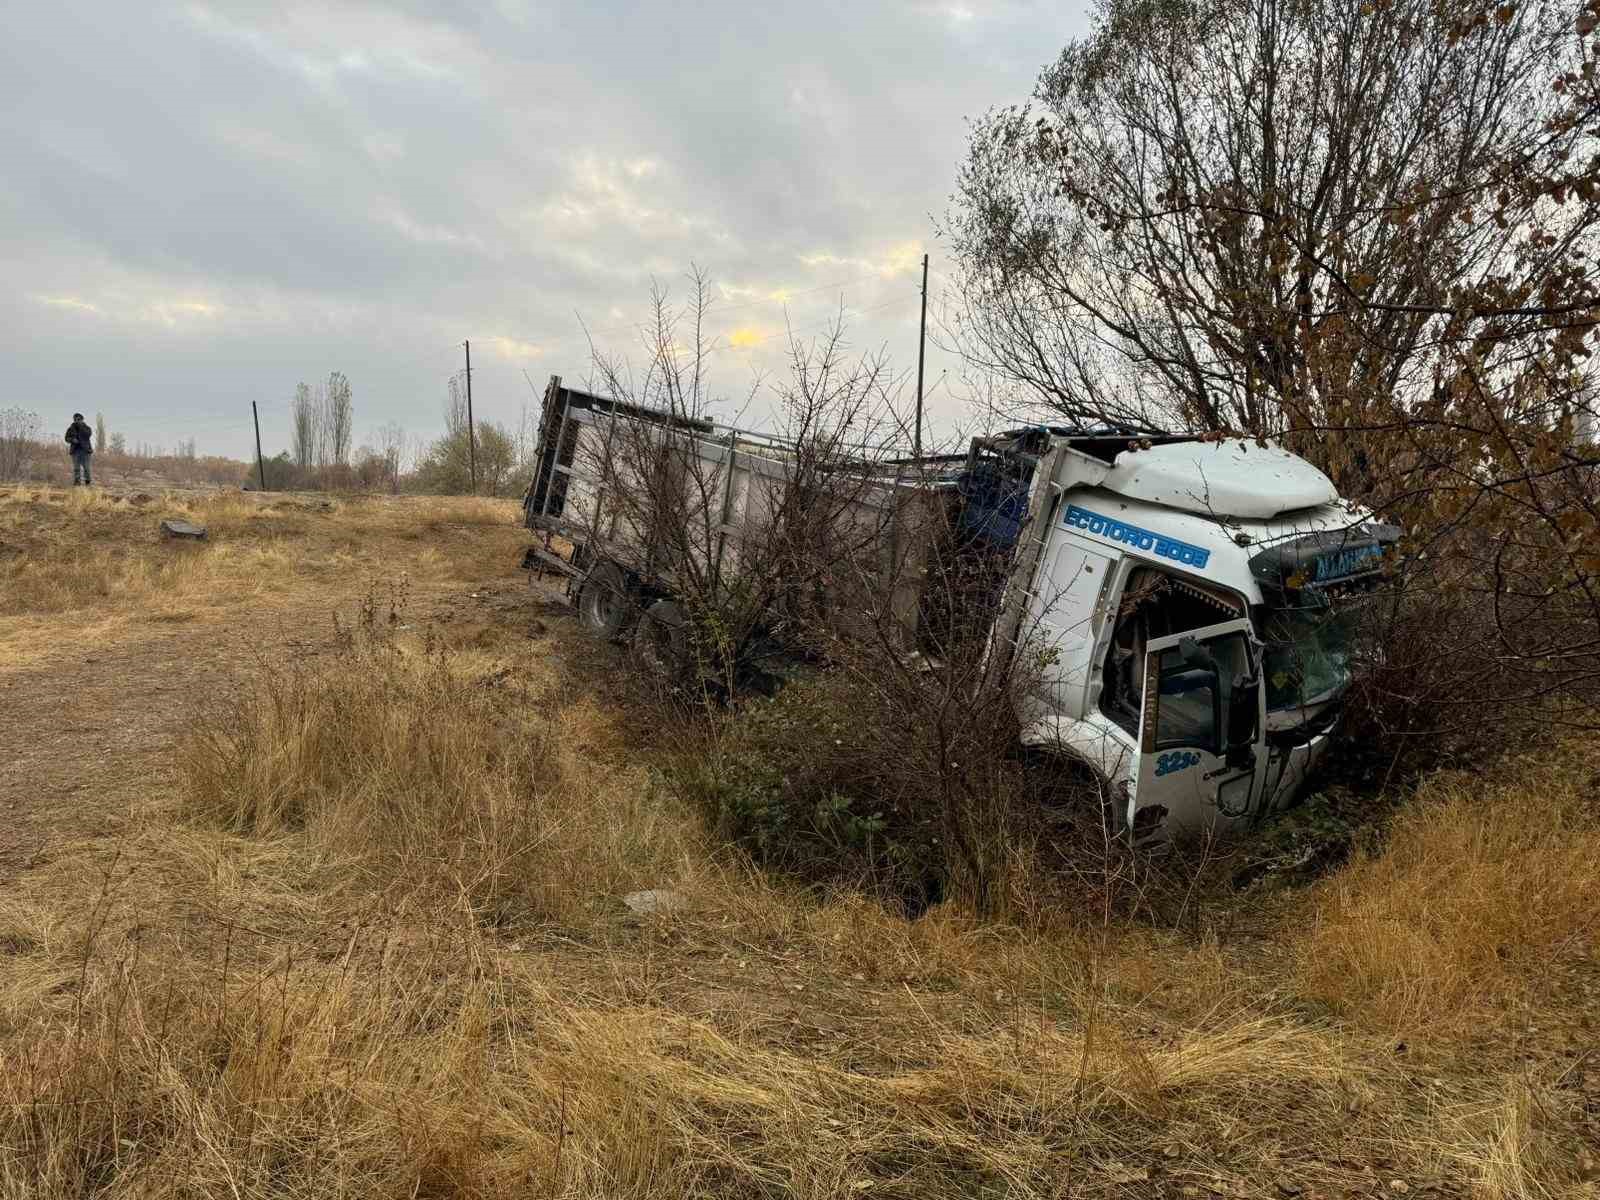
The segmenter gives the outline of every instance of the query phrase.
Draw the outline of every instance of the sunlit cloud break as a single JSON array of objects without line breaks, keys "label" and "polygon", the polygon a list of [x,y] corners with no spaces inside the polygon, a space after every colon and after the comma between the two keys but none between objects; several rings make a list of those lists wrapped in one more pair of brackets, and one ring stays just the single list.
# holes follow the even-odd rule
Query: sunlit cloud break
[{"label": "sunlit cloud break", "polygon": [[189,299],[156,301],[132,305],[126,303],[114,304],[109,308],[76,296],[35,296],[38,302],[49,308],[106,317],[121,321],[162,324],[171,328],[194,318],[214,318],[222,314],[223,306],[209,301]]},{"label": "sunlit cloud break", "polygon": [[878,257],[844,256],[824,251],[800,256],[800,261],[808,267],[843,267],[879,275],[886,279],[913,272],[920,266],[924,246],[916,242],[905,242],[889,247]]},{"label": "sunlit cloud break", "polygon": [[73,296],[36,297],[40,303],[50,307],[99,315],[102,311],[97,305]]},{"label": "sunlit cloud break", "polygon": [[530,342],[510,337],[498,336],[488,339],[489,346],[500,358],[511,361],[529,361],[542,356],[545,352],[544,348]]}]

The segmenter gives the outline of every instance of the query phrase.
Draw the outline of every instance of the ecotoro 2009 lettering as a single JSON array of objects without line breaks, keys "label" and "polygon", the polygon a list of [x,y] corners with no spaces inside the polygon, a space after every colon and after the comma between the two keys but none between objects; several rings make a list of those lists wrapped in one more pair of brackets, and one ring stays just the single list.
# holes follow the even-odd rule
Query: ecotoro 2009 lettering
[{"label": "ecotoro 2009 lettering", "polygon": [[1119,521],[1076,505],[1069,505],[1065,517],[1065,525],[1120,544],[1124,544],[1199,570],[1205,569],[1211,552],[1204,548],[1162,535],[1126,522]]}]

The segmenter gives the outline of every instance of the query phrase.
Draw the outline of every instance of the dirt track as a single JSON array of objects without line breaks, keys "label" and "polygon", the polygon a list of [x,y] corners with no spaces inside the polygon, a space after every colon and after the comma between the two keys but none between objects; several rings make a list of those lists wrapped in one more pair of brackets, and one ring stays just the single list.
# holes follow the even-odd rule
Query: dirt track
[{"label": "dirt track", "polygon": [[113,832],[137,803],[165,794],[173,779],[172,743],[189,712],[227,688],[231,672],[250,658],[253,645],[262,652],[291,651],[302,639],[294,635],[321,613],[310,607],[277,613],[253,630],[251,638],[207,624],[148,630],[112,645],[83,645],[68,626],[61,629],[63,649],[43,664],[12,673],[0,667],[0,727],[7,730],[8,755],[0,767],[0,807],[6,818],[0,830],[0,879],[17,871],[59,839]]},{"label": "dirt track", "polygon": [[[259,661],[286,662],[317,655],[334,644],[334,614],[351,621],[377,570],[394,577],[408,571],[406,555],[421,556],[433,543],[421,539],[372,547],[371,570],[312,571],[291,580],[264,604],[242,597],[171,620],[108,605],[57,615],[0,616],[0,635],[8,635],[13,654],[0,655],[0,882],[40,861],[62,842],[119,831],[140,806],[170,798],[176,777],[174,742],[193,713],[225,696],[236,680]],[[526,575],[516,569],[515,547],[523,535],[516,529],[492,527],[449,532],[481,549],[471,560],[482,565],[464,581],[428,582],[423,572],[410,572],[408,621],[470,621],[473,609],[493,607],[502,621],[531,604]]]}]

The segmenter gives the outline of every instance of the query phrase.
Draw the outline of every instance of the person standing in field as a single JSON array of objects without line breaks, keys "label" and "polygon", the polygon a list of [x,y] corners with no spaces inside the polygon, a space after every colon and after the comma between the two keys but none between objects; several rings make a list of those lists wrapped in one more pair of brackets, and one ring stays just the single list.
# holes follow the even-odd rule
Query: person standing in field
[{"label": "person standing in field", "polygon": [[68,426],[65,437],[73,463],[73,486],[91,486],[90,460],[93,453],[92,438],[92,429],[84,420],[83,413],[74,413],[72,424]]}]

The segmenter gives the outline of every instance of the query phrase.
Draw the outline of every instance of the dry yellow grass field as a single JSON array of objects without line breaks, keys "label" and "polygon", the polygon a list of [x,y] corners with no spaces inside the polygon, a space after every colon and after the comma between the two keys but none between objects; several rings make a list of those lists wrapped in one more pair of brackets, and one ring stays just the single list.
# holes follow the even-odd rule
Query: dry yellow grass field
[{"label": "dry yellow grass field", "polygon": [[[172,502],[214,531],[206,547],[175,547],[152,537],[159,505],[31,493],[0,498],[0,700],[7,756],[24,757],[63,716],[101,731],[68,810],[15,770],[0,779],[0,817],[43,805],[57,814],[0,886],[0,1196],[1054,1197],[1059,1196],[1600,1196],[1600,793],[1584,747],[1427,783],[1378,848],[1310,888],[1203,894],[1180,928],[1050,909],[1023,925],[983,924],[947,905],[911,922],[849,892],[820,894],[756,872],[715,842],[663,784],[649,733],[605,683],[608,655],[514,570],[523,539],[510,506],[457,501],[353,503],[255,496]],[[72,671],[55,665],[62,628],[97,631],[95,674],[125,669],[148,682],[99,694],[94,713],[73,715]],[[636,916],[619,897],[649,887],[680,894],[671,911]],[[177,687],[190,704],[145,714],[155,685]]]}]

